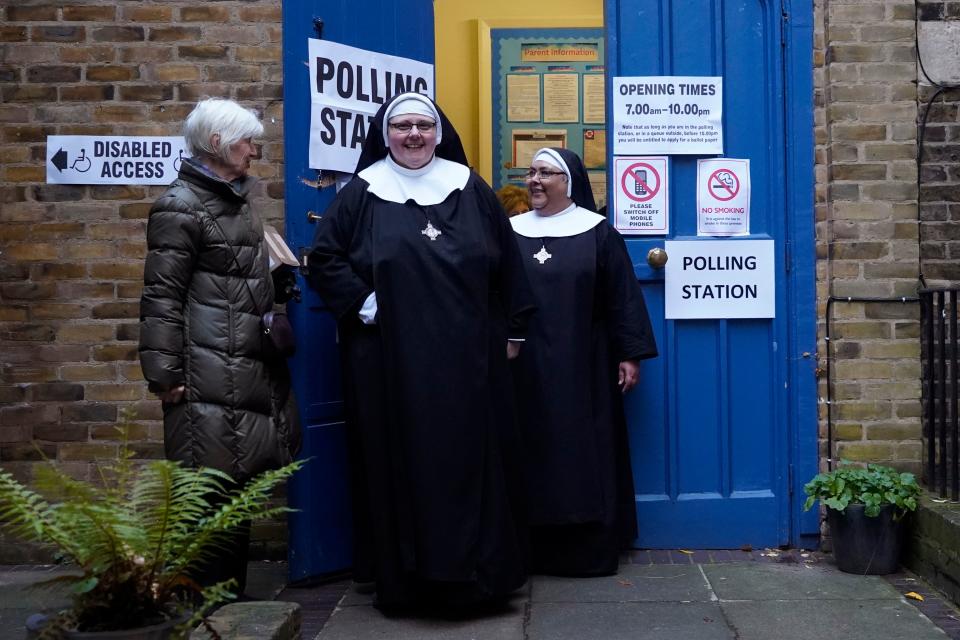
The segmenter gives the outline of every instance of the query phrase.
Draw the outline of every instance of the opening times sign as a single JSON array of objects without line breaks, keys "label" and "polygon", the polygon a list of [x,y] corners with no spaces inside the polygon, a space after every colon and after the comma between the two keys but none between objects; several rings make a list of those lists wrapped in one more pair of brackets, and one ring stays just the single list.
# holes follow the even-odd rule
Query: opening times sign
[{"label": "opening times sign", "polygon": [[613,154],[618,155],[692,154],[723,154],[722,101],[723,86],[721,77],[703,76],[639,76],[639,77],[613,77]]}]

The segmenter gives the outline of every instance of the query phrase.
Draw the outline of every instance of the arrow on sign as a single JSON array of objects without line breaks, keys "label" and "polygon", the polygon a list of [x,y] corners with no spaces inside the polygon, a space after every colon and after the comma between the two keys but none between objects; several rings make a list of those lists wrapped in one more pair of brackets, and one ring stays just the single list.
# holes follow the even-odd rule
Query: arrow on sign
[{"label": "arrow on sign", "polygon": [[55,167],[61,172],[67,167],[67,163],[68,159],[67,154],[61,147],[56,154],[52,157],[52,162]]}]

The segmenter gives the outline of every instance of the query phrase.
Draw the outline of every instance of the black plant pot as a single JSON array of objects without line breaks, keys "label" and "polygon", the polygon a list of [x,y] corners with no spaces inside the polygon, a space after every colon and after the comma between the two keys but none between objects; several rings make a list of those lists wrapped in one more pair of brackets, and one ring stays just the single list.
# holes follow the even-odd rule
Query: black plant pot
[{"label": "black plant pot", "polygon": [[890,505],[882,507],[878,516],[870,517],[866,515],[864,505],[851,504],[843,512],[827,508],[827,517],[831,532],[836,563],[840,571],[863,575],[882,575],[896,572],[899,567],[899,561],[903,537],[903,519],[894,521],[894,507]]},{"label": "black plant pot", "polygon": [[[170,619],[163,622],[134,629],[111,631],[99,631],[85,632],[66,630],[62,633],[65,640],[165,640],[171,639],[177,626],[181,625],[189,619],[190,614],[183,614],[176,618]],[[48,617],[42,614],[35,614],[26,621],[27,640],[31,640],[39,637],[42,630],[46,625]]]}]

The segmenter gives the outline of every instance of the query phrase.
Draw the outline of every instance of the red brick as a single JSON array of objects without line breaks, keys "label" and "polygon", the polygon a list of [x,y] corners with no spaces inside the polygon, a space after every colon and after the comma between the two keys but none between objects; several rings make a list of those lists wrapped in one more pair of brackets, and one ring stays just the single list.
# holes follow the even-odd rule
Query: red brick
[{"label": "red brick", "polygon": [[26,391],[25,387],[13,386],[0,386],[0,405],[13,404],[25,401],[26,397]]},{"label": "red brick", "polygon": [[17,6],[7,5],[7,9],[6,18],[11,22],[32,22],[53,21],[57,21],[57,7],[49,5],[29,6]]},{"label": "red brick", "polygon": [[172,18],[172,11],[171,7],[153,6],[131,6],[122,8],[122,18],[127,21],[140,23],[147,22],[169,22]]},{"label": "red brick", "polygon": [[143,41],[145,38],[144,28],[139,26],[121,27],[112,26],[110,27],[103,27],[94,29],[91,35],[92,41],[107,42],[126,42]]},{"label": "red brick", "polygon": [[92,317],[99,319],[139,318],[139,304],[127,302],[109,302],[95,305],[92,311]]},{"label": "red brick", "polygon": [[56,260],[58,257],[58,247],[54,244],[34,243],[24,244],[9,245],[4,251],[4,257],[9,260],[24,261],[41,261]]},{"label": "red brick", "polygon": [[206,60],[213,59],[227,59],[228,49],[226,46],[209,44],[199,44],[197,45],[188,45],[178,47],[178,56],[182,59],[202,59]]},{"label": "red brick", "polygon": [[56,102],[57,98],[57,89],[54,87],[22,85],[2,87],[2,102]]},{"label": "red brick", "polygon": [[[55,338],[56,332],[53,326],[41,324],[18,324],[14,325],[8,325],[0,329],[0,338],[9,341],[52,342]],[[5,355],[5,359],[11,361],[11,355],[8,351]]]},{"label": "red brick", "polygon": [[[55,458],[56,452],[56,445],[44,444],[33,442],[25,443],[12,444],[0,447],[0,460],[7,461],[43,461]],[[28,439],[33,440],[32,434]],[[18,549],[17,554],[22,552]]]},{"label": "red brick", "polygon": [[4,425],[37,424],[56,423],[59,415],[59,410],[57,406],[49,405],[26,405],[28,406],[10,407],[0,407],[0,424]]},{"label": "red brick", "polygon": [[84,386],[79,384],[65,383],[32,384],[27,390],[28,396],[32,401],[78,401],[84,399]]},{"label": "red brick", "polygon": [[72,26],[34,26],[30,28],[31,39],[34,42],[80,42],[86,40],[86,31],[84,27]]},{"label": "red brick", "polygon": [[57,371],[55,367],[43,365],[0,365],[0,382],[8,384],[51,381],[57,379]]},{"label": "red brick", "polygon": [[135,300],[139,300],[142,293],[142,282],[119,282],[117,285],[117,299]]},{"label": "red brick", "polygon": [[51,282],[12,282],[12,283],[0,285],[0,293],[8,300],[45,300],[51,298],[55,298],[57,294],[57,288],[55,284]]},{"label": "red brick", "polygon": [[60,446],[59,451],[59,461],[84,460],[88,461],[101,460],[111,460],[116,459],[118,451],[117,445],[103,444],[78,443],[66,443]]},{"label": "red brick", "polygon": [[93,359],[100,362],[125,361],[132,361],[138,358],[137,345],[117,344],[98,346],[93,348]]},{"label": "red brick", "polygon": [[27,71],[27,81],[34,83],[60,83],[79,82],[81,78],[81,68],[77,66],[54,65],[52,66],[32,66]]},{"label": "red brick", "polygon": [[207,73],[208,79],[212,81],[237,82],[261,82],[261,70],[259,66],[226,64],[208,68]]},{"label": "red brick", "polygon": [[139,200],[144,198],[145,193],[143,188],[123,185],[97,185],[91,187],[91,198],[95,200]]},{"label": "red brick", "polygon": [[174,48],[167,46],[137,46],[133,47],[121,47],[119,50],[119,58],[121,62],[128,63],[146,63],[152,65],[167,62],[173,59]]},{"label": "red brick", "polygon": [[159,101],[169,101],[173,99],[173,87],[165,84],[153,84],[149,85],[133,85],[121,86],[119,89],[120,92],[119,99],[126,101],[150,101],[154,102]]},{"label": "red brick", "polygon": [[139,262],[137,263],[115,263],[93,264],[90,268],[90,273],[92,277],[105,280],[128,279],[142,279],[143,275],[143,264]]},{"label": "red brick", "polygon": [[[90,433],[91,439],[96,440],[100,440],[117,441],[123,439],[117,424],[99,424],[91,426]],[[127,433],[127,437],[131,443],[140,440],[147,440],[149,437],[149,427],[143,424],[131,423],[126,425]]]},{"label": "red brick", "polygon": [[120,217],[124,219],[130,219],[147,220],[152,203],[128,203],[120,206],[119,211]]},{"label": "red brick", "polygon": [[265,6],[257,6],[253,7],[244,7],[240,9],[239,16],[242,21],[247,22],[280,23],[282,20],[282,12],[280,6],[273,7]]},{"label": "red brick", "polygon": [[208,6],[184,7],[180,9],[180,20],[184,22],[211,22],[226,23],[229,17],[229,11],[226,7],[220,6]]},{"label": "red brick", "polygon": [[114,338],[115,332],[113,327],[108,324],[68,324],[61,327],[57,333],[57,341],[66,344],[71,344],[75,343],[97,345],[109,342]]},{"label": "red brick", "polygon": [[69,101],[98,102],[113,100],[115,93],[115,87],[107,85],[83,85],[77,86],[61,87],[61,100],[65,102]]},{"label": "red brick", "polygon": [[32,192],[34,198],[40,202],[55,202],[76,201],[84,198],[84,187],[71,185],[65,185],[52,184],[48,185],[40,185],[33,187]]},{"label": "red brick", "polygon": [[22,42],[27,40],[27,28],[24,26],[0,25],[0,42]]},{"label": "red brick", "polygon": [[115,363],[98,363],[96,364],[86,364],[66,365],[60,368],[60,374],[63,381],[74,382],[101,381],[108,381],[117,379],[117,371]]},{"label": "red brick", "polygon": [[113,124],[126,123],[135,123],[145,121],[146,115],[144,108],[139,106],[123,105],[101,105],[95,111],[94,119],[98,122],[113,123]]},{"label": "red brick", "polygon": [[85,78],[89,81],[100,82],[123,81],[133,80],[139,78],[139,70],[135,67],[129,66],[110,65],[106,66],[88,66]]},{"label": "red brick", "polygon": [[150,41],[161,42],[188,41],[199,41],[203,39],[200,27],[151,27],[148,38]]},{"label": "red brick", "polygon": [[92,62],[106,63],[114,61],[116,55],[116,51],[114,47],[107,45],[95,45],[97,46],[79,47],[63,47],[59,52],[61,62],[75,62],[79,63]]},{"label": "red brick", "polygon": [[78,319],[88,317],[89,313],[87,309],[84,305],[69,303],[47,303],[43,304],[35,304],[31,305],[31,318],[35,320],[54,319]]},{"label": "red brick", "polygon": [[4,169],[4,176],[7,181],[12,182],[44,182],[46,174],[45,168],[41,166],[9,166]]},{"label": "red brick", "polygon": [[113,21],[116,17],[116,7],[109,6],[63,6],[63,21]]}]

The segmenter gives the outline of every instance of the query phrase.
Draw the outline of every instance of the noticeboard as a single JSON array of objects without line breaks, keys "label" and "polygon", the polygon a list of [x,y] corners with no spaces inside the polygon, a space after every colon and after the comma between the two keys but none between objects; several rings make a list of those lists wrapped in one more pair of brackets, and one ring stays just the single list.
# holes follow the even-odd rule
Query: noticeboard
[{"label": "noticeboard", "polygon": [[605,60],[603,30],[589,28],[556,28],[552,29],[491,29],[492,78],[493,186],[496,190],[509,183],[525,187],[524,177],[535,151],[543,147],[565,147],[577,153],[583,159],[599,208],[606,203],[606,183]]}]

